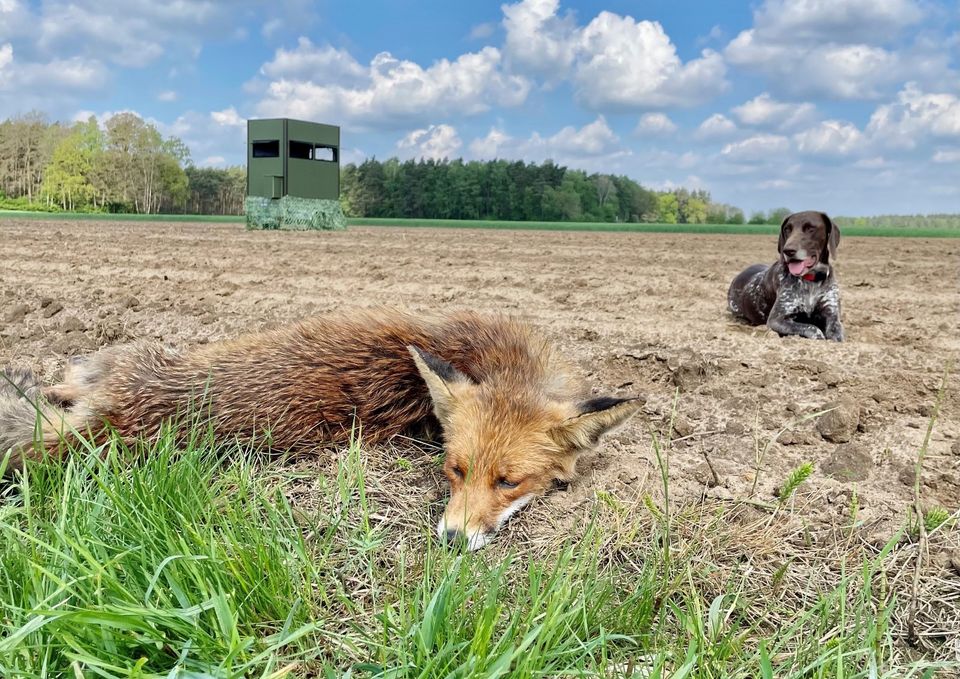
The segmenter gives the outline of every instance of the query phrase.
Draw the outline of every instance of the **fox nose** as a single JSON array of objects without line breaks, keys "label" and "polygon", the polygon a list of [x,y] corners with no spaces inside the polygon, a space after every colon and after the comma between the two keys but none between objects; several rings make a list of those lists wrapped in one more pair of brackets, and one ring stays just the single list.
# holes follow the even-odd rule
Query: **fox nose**
[{"label": "fox nose", "polygon": [[796,249],[792,248],[784,248],[782,251],[783,255],[788,258],[792,258],[796,255],[797,251]]},{"label": "fox nose", "polygon": [[455,529],[447,529],[445,532],[445,538],[448,543],[452,543],[460,536],[460,532]]}]

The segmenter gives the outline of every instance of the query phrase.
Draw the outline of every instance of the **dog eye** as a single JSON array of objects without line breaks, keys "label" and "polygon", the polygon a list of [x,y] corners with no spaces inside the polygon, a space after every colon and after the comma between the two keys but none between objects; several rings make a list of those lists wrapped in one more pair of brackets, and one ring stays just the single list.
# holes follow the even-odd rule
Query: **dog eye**
[{"label": "dog eye", "polygon": [[813,226],[810,224],[804,224],[802,228],[805,233],[809,232],[813,230]]},{"label": "dog eye", "polygon": [[502,489],[513,489],[519,486],[519,482],[512,482],[503,477],[498,480],[498,487]]},{"label": "dog eye", "polygon": [[453,467],[453,472],[458,478],[463,479],[465,478],[465,475],[463,471],[460,467]]}]

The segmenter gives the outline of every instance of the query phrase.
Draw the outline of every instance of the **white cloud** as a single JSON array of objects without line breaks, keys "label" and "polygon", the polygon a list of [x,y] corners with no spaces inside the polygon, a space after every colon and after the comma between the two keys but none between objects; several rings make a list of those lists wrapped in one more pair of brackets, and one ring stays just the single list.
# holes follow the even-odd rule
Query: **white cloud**
[{"label": "white cloud", "polygon": [[599,116],[596,120],[581,127],[567,126],[547,138],[535,131],[527,139],[515,139],[502,130],[494,128],[483,138],[475,139],[469,146],[471,156],[478,159],[513,158],[531,161],[542,161],[548,159],[574,167],[599,169],[606,167],[606,171],[611,171],[610,162],[630,155],[630,151],[623,150],[618,136],[614,133],[603,116]]},{"label": "white cloud", "polygon": [[72,0],[68,2],[52,2],[44,4],[39,17],[37,43],[44,50],[71,49],[127,67],[142,67],[158,59],[170,44],[181,50],[195,50],[200,46],[204,29],[228,20],[229,9],[206,0],[182,0],[170,3],[157,3],[145,0]]},{"label": "white cloud", "polygon": [[347,51],[334,48],[330,46],[315,46],[307,37],[300,37],[296,48],[290,49],[278,48],[272,61],[265,63],[260,70],[263,75],[274,80],[288,80],[306,82],[312,81],[349,86],[361,85],[369,75],[367,69],[357,62]]},{"label": "white cloud", "polygon": [[879,98],[906,79],[939,80],[952,74],[949,57],[940,46],[918,40],[912,45],[894,50],[888,44],[908,27],[924,18],[924,11],[920,3],[908,0],[765,0],[754,13],[754,26],[738,34],[725,48],[724,55],[731,64],[762,73],[768,77],[772,86],[795,95],[816,96],[855,100]]},{"label": "white cloud", "polygon": [[265,38],[270,39],[283,28],[284,24],[283,20],[278,17],[270,19],[264,23],[261,29],[261,35]]},{"label": "white cloud", "polygon": [[482,40],[490,38],[494,33],[496,29],[496,24],[488,22],[478,24],[472,27],[468,37],[472,40]]},{"label": "white cloud", "polygon": [[201,53],[204,43],[214,36],[242,39],[248,33],[244,23],[256,16],[270,26],[281,17],[296,16],[301,27],[312,19],[312,12],[304,0],[275,0],[265,9],[261,0],[177,0],[171,2],[155,2],[151,0],[47,0],[35,3],[1,0],[3,18],[0,22],[0,39],[16,38],[14,44],[28,52],[30,61],[40,62],[74,57],[132,68],[144,67],[164,58],[180,62],[191,62]]},{"label": "white cloud", "polygon": [[[246,129],[245,120],[231,107],[222,111],[206,112],[188,111],[179,116],[171,123],[149,119],[166,136],[176,136],[187,145],[193,158],[203,159],[199,164],[218,165],[231,165],[245,163],[246,145]],[[226,159],[221,163],[209,161],[218,157]],[[101,115],[101,122],[105,119]]]},{"label": "white cloud", "polygon": [[688,170],[699,165],[703,162],[703,157],[691,151],[679,153],[661,150],[652,150],[637,156],[637,162],[641,164],[644,171],[655,169],[661,174],[678,169]]},{"label": "white cloud", "polygon": [[226,159],[222,156],[216,155],[212,155],[214,156],[209,156],[202,160],[199,164],[202,167],[222,167],[227,164]]},{"label": "white cloud", "polygon": [[2,70],[13,61],[13,46],[9,43],[0,45],[0,70]]},{"label": "white cloud", "polygon": [[931,93],[924,92],[914,83],[908,83],[904,89],[898,94],[896,102],[879,106],[872,115],[867,126],[867,133],[879,144],[890,147],[909,149],[915,148],[921,140],[929,137],[948,138],[960,138],[960,97],[947,92]]},{"label": "white cloud", "polygon": [[353,147],[347,148],[341,147],[340,152],[340,161],[343,166],[350,163],[359,164],[365,160],[369,155],[363,150],[357,147]]},{"label": "white cloud", "polygon": [[834,120],[828,120],[793,136],[799,152],[811,155],[838,156],[846,156],[859,151],[863,149],[866,141],[863,135],[857,127],[851,123]]},{"label": "white cloud", "polygon": [[362,83],[350,86],[330,83],[318,74],[318,82],[308,79],[283,76],[270,82],[256,108],[258,114],[266,116],[286,116],[320,120],[332,120],[354,128],[374,126],[394,128],[443,115],[474,115],[488,110],[494,106],[514,107],[525,100],[530,89],[530,83],[526,78],[506,73],[503,69],[501,53],[494,47],[486,47],[478,52],[464,54],[453,61],[442,59],[425,68],[414,62],[398,59],[386,51],[376,55],[363,75]]},{"label": "white cloud", "polygon": [[761,189],[767,190],[772,189],[784,189],[794,186],[793,182],[783,179],[773,179],[771,180],[766,180],[761,182],[758,186]]},{"label": "white cloud", "polygon": [[707,35],[697,38],[697,45],[703,45],[711,42],[715,42],[725,40],[726,36],[726,33],[720,25],[713,25]]},{"label": "white cloud", "polygon": [[633,110],[671,106],[690,106],[706,100],[726,89],[725,64],[718,53],[705,49],[699,58],[683,63],[678,56],[675,47],[659,23],[602,11],[585,26],[579,27],[571,13],[559,17],[559,0],[524,0],[514,4],[503,5],[506,40],[504,50],[510,67],[515,71],[545,78],[549,86],[568,78],[574,83],[577,100],[592,110]]},{"label": "white cloud", "polygon": [[673,133],[678,129],[676,124],[666,115],[662,113],[648,113],[641,116],[634,132],[638,135],[645,136],[658,136],[669,135]]},{"label": "white cloud", "polygon": [[919,3],[911,0],[766,0],[754,14],[754,25],[771,38],[798,40],[811,39],[866,42],[894,37],[907,27],[920,21],[924,13]]},{"label": "white cloud", "polygon": [[748,162],[772,160],[789,150],[790,146],[788,138],[780,135],[764,134],[759,134],[740,141],[731,143],[724,146],[721,152],[722,156],[734,161],[743,161]]},{"label": "white cloud", "polygon": [[[563,152],[572,152],[590,155],[599,155],[607,152],[617,145],[619,139],[609,126],[603,116],[599,116],[596,120],[578,129],[568,125],[551,137],[543,141],[545,146],[557,149]],[[539,138],[535,133],[533,139]]]},{"label": "white cloud", "polygon": [[463,144],[457,133],[455,128],[447,124],[431,125],[427,128],[415,130],[409,133],[397,142],[397,147],[404,156],[416,158],[441,159],[455,157]]},{"label": "white cloud", "polygon": [[812,121],[816,114],[816,107],[810,103],[801,103],[797,104],[780,102],[774,99],[767,92],[762,94],[731,110],[742,124],[758,127],[774,127],[782,130],[792,128]]},{"label": "white cloud", "polygon": [[496,128],[492,128],[485,137],[476,139],[470,143],[469,148],[472,158],[493,159],[500,157],[502,150],[506,149],[508,144],[513,141],[511,137],[502,130]]},{"label": "white cloud", "polygon": [[692,105],[709,99],[726,89],[725,66],[719,53],[704,49],[701,58],[683,64],[676,53],[676,49],[659,23],[624,17],[608,12],[602,12],[583,29],[580,37],[581,53],[573,78],[578,99],[592,109],[628,109]]},{"label": "white cloud", "polygon": [[246,126],[246,119],[240,116],[234,107],[230,107],[220,111],[214,111],[210,113],[211,120],[220,126]]},{"label": "white cloud", "polygon": [[690,174],[678,182],[669,179],[663,180],[644,181],[643,185],[648,188],[658,191],[673,191],[677,189],[684,188],[689,190],[694,189],[700,189],[707,188],[700,176]]},{"label": "white cloud", "polygon": [[0,0],[0,41],[5,41],[9,39],[28,34],[36,28],[36,22],[29,8],[16,0]]},{"label": "white cloud", "polygon": [[731,136],[737,132],[737,127],[735,123],[722,114],[715,113],[703,121],[697,129],[695,136],[700,139],[714,139],[723,138]]},{"label": "white cloud", "polygon": [[160,92],[157,96],[157,100],[163,102],[173,102],[178,99],[178,95],[176,91],[170,90]]},{"label": "white cloud", "polygon": [[[66,95],[73,96],[80,92],[87,93],[101,88],[106,84],[107,78],[106,70],[100,62],[79,57],[65,59],[57,59],[44,63],[28,63],[18,62],[15,69],[4,69],[9,72],[0,81],[0,91],[8,91],[17,92],[19,97],[30,99],[34,94],[53,99]],[[0,61],[4,53],[8,55],[7,65],[13,62],[13,50],[0,50]]]},{"label": "white cloud", "polygon": [[794,41],[763,43],[753,29],[742,32],[728,45],[723,54],[730,63],[762,72],[781,88],[793,94],[811,96],[825,96],[843,99],[871,99],[880,96],[883,90],[900,80],[907,67],[898,55],[885,49],[864,44],[799,46]]},{"label": "white cloud", "polygon": [[878,169],[887,165],[887,161],[881,156],[873,156],[875,157],[863,158],[854,163],[854,167],[862,169]]},{"label": "white cloud", "polygon": [[543,76],[549,79],[565,75],[574,62],[577,50],[577,28],[573,15],[558,18],[559,0],[524,0],[514,4],[506,4],[501,7],[504,15],[503,24],[506,34],[504,52],[512,68],[535,75]]},{"label": "white cloud", "polygon": [[933,155],[932,160],[934,163],[943,164],[952,164],[956,163],[960,164],[960,149],[952,149],[948,150],[939,150]]}]

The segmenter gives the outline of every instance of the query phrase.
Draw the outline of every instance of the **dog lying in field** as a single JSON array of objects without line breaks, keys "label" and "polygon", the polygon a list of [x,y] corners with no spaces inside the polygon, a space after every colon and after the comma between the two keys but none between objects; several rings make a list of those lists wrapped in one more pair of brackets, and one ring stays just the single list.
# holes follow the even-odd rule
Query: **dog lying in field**
[{"label": "dog lying in field", "polygon": [[181,353],[161,345],[143,343],[111,347],[67,365],[62,383],[43,389],[28,371],[7,369],[0,381],[0,458],[11,449],[12,468],[21,467],[24,458],[41,455],[64,456],[80,434],[97,444],[116,434],[128,441],[157,435],[165,424],[180,425],[179,436],[186,437],[185,413],[201,414],[192,424],[211,427],[217,441],[264,443],[273,451],[310,450],[324,444],[349,442],[355,422],[367,443],[403,434],[419,437],[440,431],[445,445],[444,471],[451,488],[450,500],[436,530],[443,539],[466,538],[470,550],[482,547],[510,516],[557,481],[572,478],[578,455],[596,445],[601,435],[620,425],[641,408],[639,399],[597,398],[581,400],[566,367],[548,343],[525,324],[510,319],[466,313],[429,321],[390,311],[312,319],[282,328],[200,346]]},{"label": "dog lying in field", "polygon": [[735,316],[753,325],[764,325],[781,335],[799,335],[807,338],[843,341],[844,335],[840,317],[840,301],[839,288],[831,261],[835,259],[840,237],[840,230],[824,212],[806,211],[789,215],[782,221],[778,245],[779,259],[771,266],[758,264],[748,267],[733,280],[728,291],[728,307]]}]

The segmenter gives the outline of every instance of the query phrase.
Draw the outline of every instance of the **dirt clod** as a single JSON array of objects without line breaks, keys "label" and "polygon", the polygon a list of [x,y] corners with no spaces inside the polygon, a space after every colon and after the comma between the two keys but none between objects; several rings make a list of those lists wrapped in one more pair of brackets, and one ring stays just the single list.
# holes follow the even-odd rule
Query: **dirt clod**
[{"label": "dirt clod", "polygon": [[741,435],[746,432],[746,428],[741,422],[734,420],[729,420],[725,426],[725,433],[732,435]]},{"label": "dirt clod", "polygon": [[74,316],[68,316],[61,322],[61,331],[65,333],[81,332],[87,328],[81,320]]},{"label": "dirt clod", "polygon": [[24,320],[25,316],[29,313],[30,307],[25,304],[17,304],[10,308],[6,316],[6,323],[18,323]]},{"label": "dirt clod", "polygon": [[836,447],[834,451],[820,464],[820,470],[829,477],[842,482],[859,482],[867,479],[873,466],[873,461],[868,449],[856,443],[848,443]]},{"label": "dirt clod", "polygon": [[52,300],[46,304],[42,304],[42,316],[45,318],[51,318],[64,309],[63,304],[58,301]]},{"label": "dirt clod", "polygon": [[825,440],[836,443],[845,443],[850,441],[856,433],[860,418],[860,408],[856,401],[848,397],[829,403],[824,409],[832,409],[820,416],[817,422],[817,430]]}]

